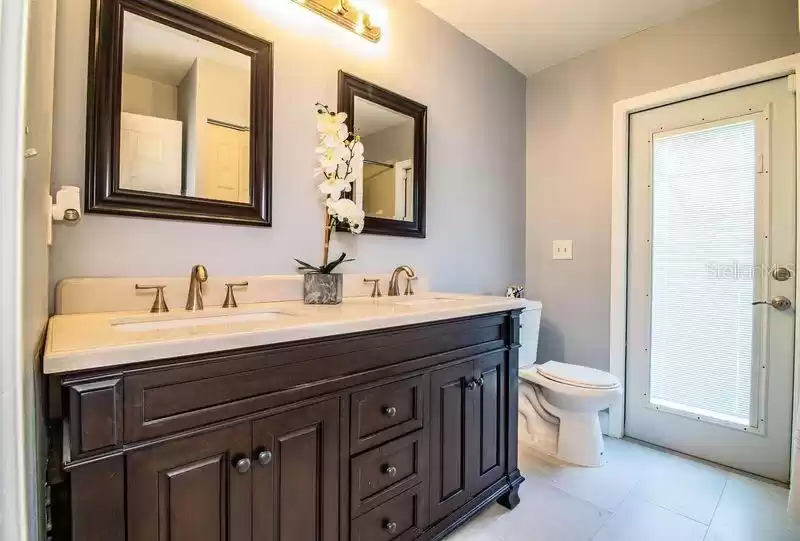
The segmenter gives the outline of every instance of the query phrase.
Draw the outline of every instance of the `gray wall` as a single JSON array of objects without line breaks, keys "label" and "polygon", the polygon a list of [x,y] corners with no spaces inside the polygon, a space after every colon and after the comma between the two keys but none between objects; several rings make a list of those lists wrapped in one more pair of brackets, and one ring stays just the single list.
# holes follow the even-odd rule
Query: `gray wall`
[{"label": "gray wall", "polygon": [[[376,46],[287,1],[225,0],[182,0],[188,4],[275,43],[273,204],[274,226],[268,229],[133,218],[87,215],[77,227],[57,226],[51,264],[51,284],[65,276],[184,275],[194,263],[204,263],[215,275],[293,273],[295,257],[311,261],[322,258],[321,206],[313,174],[316,142],[314,102],[321,101],[336,107],[337,73],[340,68],[428,105],[428,239],[420,240],[364,235],[338,234],[334,251],[343,249],[358,260],[347,265],[346,272],[383,272],[396,264],[408,263],[430,277],[436,290],[502,293],[507,285],[524,279],[525,78],[504,62],[415,3],[404,0],[387,1],[389,18],[384,39]],[[59,4],[53,184],[84,184],[85,99],[90,0],[70,0]]]},{"label": "gray wall", "polygon": [[[609,46],[545,70],[527,79],[527,176],[526,275],[529,297],[543,301],[543,319],[538,358],[540,362],[550,359],[609,369],[609,319],[612,131],[612,105],[616,101],[798,52],[800,48],[796,0],[726,0],[673,22],[635,34]],[[552,240],[574,239],[574,261],[552,261]]]}]

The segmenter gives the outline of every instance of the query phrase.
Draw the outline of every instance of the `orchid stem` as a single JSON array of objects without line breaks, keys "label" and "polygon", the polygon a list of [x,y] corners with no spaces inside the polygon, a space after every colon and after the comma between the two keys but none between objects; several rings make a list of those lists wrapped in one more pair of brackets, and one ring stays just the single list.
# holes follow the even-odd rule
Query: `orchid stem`
[{"label": "orchid stem", "polygon": [[332,228],[331,217],[328,212],[327,205],[324,209],[325,214],[324,225],[324,237],[323,260],[323,267],[327,266],[329,257],[330,237],[331,239]]}]

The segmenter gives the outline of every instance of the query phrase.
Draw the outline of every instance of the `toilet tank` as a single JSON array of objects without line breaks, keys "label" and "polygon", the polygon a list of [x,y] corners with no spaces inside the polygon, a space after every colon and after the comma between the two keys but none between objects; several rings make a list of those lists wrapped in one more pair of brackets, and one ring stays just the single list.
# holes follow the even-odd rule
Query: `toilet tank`
[{"label": "toilet tank", "polygon": [[529,367],[536,363],[542,308],[541,302],[535,301],[527,301],[528,305],[521,314],[520,321],[520,340],[521,346],[519,352],[519,365],[520,369]]}]

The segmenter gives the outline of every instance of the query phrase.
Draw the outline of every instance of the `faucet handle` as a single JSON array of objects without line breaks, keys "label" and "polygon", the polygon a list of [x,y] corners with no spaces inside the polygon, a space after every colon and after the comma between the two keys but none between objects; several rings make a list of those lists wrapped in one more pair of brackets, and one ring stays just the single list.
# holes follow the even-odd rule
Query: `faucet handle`
[{"label": "faucet handle", "polygon": [[150,310],[150,313],[163,313],[170,312],[164,298],[164,291],[165,285],[145,285],[135,284],[135,290],[156,290],[156,294],[153,305]]},{"label": "faucet handle", "polygon": [[378,298],[383,296],[380,290],[380,279],[378,278],[370,279],[365,277],[363,280],[364,284],[373,283],[373,287],[372,292],[370,296],[372,298]]},{"label": "faucet handle", "polygon": [[404,295],[408,296],[413,294],[414,296],[415,292],[413,288],[413,282],[419,279],[416,275],[412,277],[407,277],[405,290]]},{"label": "faucet handle", "polygon": [[227,289],[226,296],[222,308],[235,308],[239,306],[235,298],[233,287],[245,287],[249,285],[249,282],[245,281],[244,282],[232,283],[224,283]]}]

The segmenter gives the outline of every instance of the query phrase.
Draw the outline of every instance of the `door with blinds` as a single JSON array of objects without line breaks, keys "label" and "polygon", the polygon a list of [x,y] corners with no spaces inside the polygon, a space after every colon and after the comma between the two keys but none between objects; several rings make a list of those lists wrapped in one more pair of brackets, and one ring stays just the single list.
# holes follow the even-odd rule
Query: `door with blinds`
[{"label": "door with blinds", "polygon": [[796,239],[795,132],[795,98],[787,77],[637,113],[630,117],[628,313],[625,435],[776,480],[789,480],[793,389]]}]

